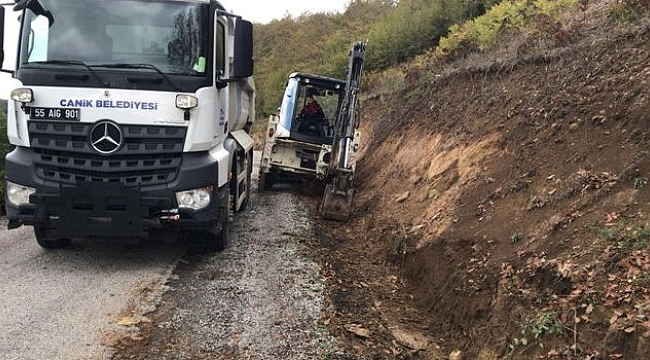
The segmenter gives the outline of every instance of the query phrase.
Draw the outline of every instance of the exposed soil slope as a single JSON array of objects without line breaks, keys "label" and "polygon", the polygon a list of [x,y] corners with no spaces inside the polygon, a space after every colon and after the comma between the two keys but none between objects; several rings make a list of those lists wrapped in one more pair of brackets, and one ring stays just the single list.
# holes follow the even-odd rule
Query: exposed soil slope
[{"label": "exposed soil slope", "polygon": [[[347,342],[347,346],[361,356],[372,358],[450,358],[458,355],[468,359],[523,358],[650,358],[650,226],[650,155],[650,28],[647,21],[624,30],[606,22],[606,1],[592,5],[598,10],[565,26],[571,30],[571,43],[531,55],[462,67],[454,63],[443,70],[426,68],[410,69],[403,92],[370,96],[363,103],[364,156],[359,165],[359,187],[351,227],[324,222],[319,232],[321,254],[332,297],[330,331]],[[370,331],[361,336],[349,329],[354,323]]]}]

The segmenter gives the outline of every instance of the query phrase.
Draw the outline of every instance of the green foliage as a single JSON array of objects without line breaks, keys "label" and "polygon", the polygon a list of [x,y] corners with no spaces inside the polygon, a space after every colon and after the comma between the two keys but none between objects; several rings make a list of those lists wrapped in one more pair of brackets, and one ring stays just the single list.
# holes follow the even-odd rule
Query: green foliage
[{"label": "green foliage", "polygon": [[556,16],[559,12],[576,4],[578,0],[537,0],[533,1],[523,0],[512,0],[503,2],[494,6],[484,15],[478,18],[459,24],[452,25],[449,29],[449,35],[441,39],[435,53],[437,57],[454,56],[460,56],[476,50],[485,50],[493,46],[502,34],[513,33],[525,33],[535,31],[530,25],[536,22],[547,23],[540,20],[542,19]]},{"label": "green foliage", "polygon": [[621,250],[636,250],[646,248],[650,239],[650,230],[641,225],[630,226],[621,224],[601,228],[598,232],[599,238],[604,241],[615,242],[617,248]]},{"label": "green foliage", "polygon": [[636,178],[634,182],[634,188],[637,189],[641,189],[647,187],[648,183],[648,179],[644,178]]},{"label": "green foliage", "polygon": [[[436,45],[439,39],[447,33],[450,26],[460,21],[479,16],[500,0],[352,0],[343,14],[317,14],[305,15],[294,18],[289,16],[264,25],[256,24],[254,30],[255,78],[258,91],[256,109],[258,114],[263,117],[275,112],[280,104],[287,76],[292,72],[299,71],[345,79],[349,48],[354,41],[367,39],[369,43],[365,66],[366,70],[384,70],[422,53]],[[398,81],[404,76],[397,76]]]},{"label": "green foliage", "polygon": [[529,344],[529,340],[538,340],[546,335],[558,336],[564,334],[564,326],[561,321],[558,314],[555,312],[546,312],[541,314],[536,318],[528,323],[521,329],[521,337],[517,337],[513,338],[511,343],[509,346],[510,353],[514,352],[515,349],[521,346],[526,346]]},{"label": "green foliage", "polygon": [[400,0],[394,11],[384,13],[380,19],[370,28],[369,38],[371,46],[368,51],[368,68],[377,70],[384,69],[402,62],[436,45],[441,37],[447,34],[448,28],[459,21],[473,18],[480,15],[496,1],[466,0]]},{"label": "green foliage", "polygon": [[516,244],[520,242],[522,238],[521,234],[516,233],[510,236],[510,243],[512,244]]},{"label": "green foliage", "polygon": [[[563,10],[576,4],[577,0],[352,0],[343,14],[314,14],[295,17],[288,16],[264,25],[256,23],[254,51],[256,60],[255,77],[258,91],[256,109],[261,118],[276,112],[280,104],[287,77],[291,72],[300,71],[345,79],[349,48],[354,41],[368,39],[369,43],[365,66],[367,76],[374,92],[398,91],[404,89],[406,76],[394,66],[414,58],[417,64],[429,63],[431,57],[442,59],[454,56],[462,56],[470,52],[486,50],[495,45],[502,36],[510,34],[522,34],[537,41],[556,36],[558,31],[555,19]],[[622,0],[626,3],[638,2],[642,0]]]},{"label": "green foliage", "polygon": [[637,21],[642,18],[647,16],[650,11],[650,3],[646,0],[624,0],[612,6],[609,10],[609,17],[618,24],[621,25],[628,23]]},{"label": "green foliage", "polygon": [[388,94],[403,90],[406,84],[406,72],[398,67],[393,67],[380,72],[370,72],[364,75],[364,82],[368,84],[369,88],[372,88],[374,94]]},{"label": "green foliage", "polygon": [[288,16],[265,25],[255,24],[254,31],[255,77],[257,92],[256,113],[265,118],[275,112],[280,105],[284,88],[289,74],[296,71],[312,73],[345,79],[349,48],[355,40],[366,40],[369,26],[383,13],[393,9],[392,1],[382,0],[352,0],[344,14],[317,14],[305,15],[294,18]]},{"label": "green foliage", "polygon": [[542,314],[534,321],[528,326],[527,330],[533,335],[534,339],[538,339],[547,334],[554,336],[560,335],[564,333],[564,328],[556,312],[549,312]]}]

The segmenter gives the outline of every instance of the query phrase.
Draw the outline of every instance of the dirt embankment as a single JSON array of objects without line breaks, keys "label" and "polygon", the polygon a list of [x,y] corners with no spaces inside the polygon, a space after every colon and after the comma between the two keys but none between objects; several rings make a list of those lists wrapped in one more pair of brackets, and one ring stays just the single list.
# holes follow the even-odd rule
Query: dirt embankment
[{"label": "dirt embankment", "polygon": [[[403,92],[375,96],[363,101],[363,129],[367,147],[360,166],[354,230],[342,231],[322,229],[321,246],[337,260],[329,264],[334,312],[331,329],[360,354],[398,358],[447,358],[452,351],[468,359],[523,358],[614,358],[637,359],[650,357],[650,228],[648,224],[650,208],[650,31],[647,24],[623,31],[609,24],[607,28],[584,28],[576,30],[574,44],[529,57],[447,71],[452,75],[435,76],[433,69],[410,70]],[[427,345],[420,348],[399,340],[394,327],[409,328],[411,337],[425,336]],[[370,330],[370,337],[358,337],[341,330],[344,324],[357,321]]]}]

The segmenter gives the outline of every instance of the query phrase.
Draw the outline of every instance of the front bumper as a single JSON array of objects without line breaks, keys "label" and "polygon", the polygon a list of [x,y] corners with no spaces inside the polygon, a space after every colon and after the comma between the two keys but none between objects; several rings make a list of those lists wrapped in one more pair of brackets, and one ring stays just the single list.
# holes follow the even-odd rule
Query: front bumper
[{"label": "front bumper", "polygon": [[16,207],[6,199],[6,210],[10,228],[28,225],[46,227],[53,237],[94,237],[99,236],[116,237],[147,237],[152,229],[173,229],[180,231],[187,228],[196,229],[213,229],[219,210],[214,204],[219,204],[222,197],[227,196],[227,188],[214,190],[211,204],[204,209],[198,211],[178,209],[175,196],[176,191],[192,189],[215,184],[217,179],[218,164],[208,153],[187,153],[183,155],[176,177],[170,183],[145,186],[103,181],[79,181],[74,184],[50,181],[41,178],[35,170],[31,148],[18,147],[6,157],[6,180],[23,185],[35,188],[36,192],[30,196],[30,204]]},{"label": "front bumper", "polygon": [[262,167],[263,171],[272,173],[276,172],[280,172],[297,175],[309,178],[323,179],[325,177],[329,163],[329,158],[331,151],[331,146],[306,143],[290,140],[277,140],[276,144],[271,145],[264,155]]}]

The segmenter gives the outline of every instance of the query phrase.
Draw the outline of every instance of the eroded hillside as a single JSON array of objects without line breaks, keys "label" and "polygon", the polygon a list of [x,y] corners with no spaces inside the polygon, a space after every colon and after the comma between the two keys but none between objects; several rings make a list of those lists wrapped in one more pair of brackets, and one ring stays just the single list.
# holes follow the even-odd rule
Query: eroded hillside
[{"label": "eroded hillside", "polygon": [[[530,54],[497,59],[492,55],[443,67],[423,66],[409,68],[401,91],[380,94],[372,89],[363,103],[364,156],[359,165],[359,188],[352,230],[321,228],[322,251],[338,259],[325,265],[332,284],[332,331],[349,340],[349,347],[361,354],[393,358],[445,358],[458,355],[465,359],[529,358],[614,358],[637,359],[650,357],[650,162],[649,151],[650,133],[650,28],[647,19],[623,29],[607,22],[607,1],[597,2],[579,19],[566,19],[571,39]],[[369,330],[369,337],[342,330],[351,323]],[[409,335],[407,340],[399,339],[403,329]]]}]

